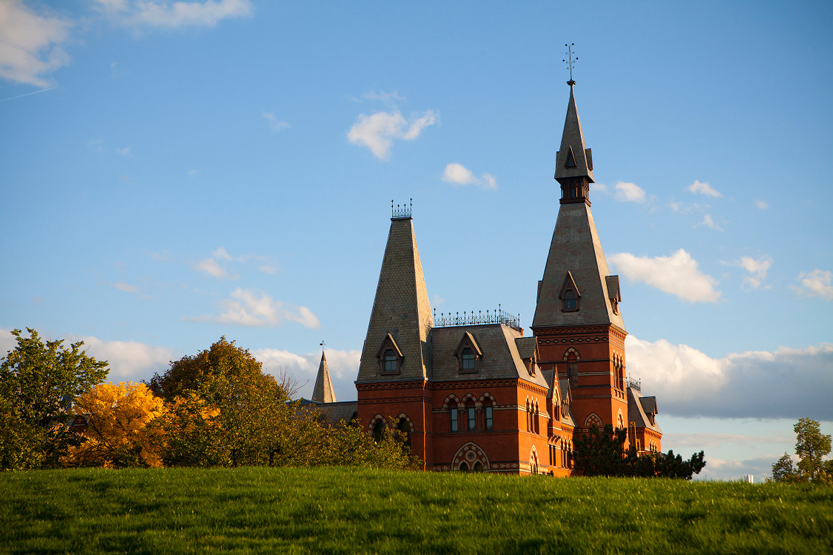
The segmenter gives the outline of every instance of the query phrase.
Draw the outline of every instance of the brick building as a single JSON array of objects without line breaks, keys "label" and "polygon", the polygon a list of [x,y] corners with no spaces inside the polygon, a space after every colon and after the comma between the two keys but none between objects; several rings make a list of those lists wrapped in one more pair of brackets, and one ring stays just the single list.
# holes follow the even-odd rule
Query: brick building
[{"label": "brick building", "polygon": [[[589,189],[593,179],[592,153],[585,145],[571,81],[568,108],[554,175],[562,190],[559,211],[542,279],[538,284],[537,303],[530,336],[526,336],[517,319],[499,311],[436,319],[431,309],[421,264],[410,208],[394,210],[357,379],[358,403],[326,403],[325,398],[335,399],[316,384],[319,406],[333,413],[357,415],[359,424],[378,436],[392,423],[409,434],[412,452],[424,461],[426,470],[468,470],[517,473],[543,473],[566,477],[573,472],[570,453],[574,438],[595,424],[629,428],[629,441],[642,450],[660,450],[662,433],[656,422],[656,398],[642,396],[639,384],[627,378],[624,340],[627,334],[620,310],[621,293],[618,277],[609,273],[590,208]],[[318,376],[321,384],[329,382],[329,374]]]}]

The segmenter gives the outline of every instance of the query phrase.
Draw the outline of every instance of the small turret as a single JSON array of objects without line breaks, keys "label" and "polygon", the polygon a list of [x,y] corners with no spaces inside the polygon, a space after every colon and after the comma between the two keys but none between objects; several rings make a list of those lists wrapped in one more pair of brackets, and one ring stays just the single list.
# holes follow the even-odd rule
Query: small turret
[{"label": "small turret", "polygon": [[322,350],[322,355],[315,384],[312,396],[312,401],[320,403],[334,403],[336,400],[325,354]]}]

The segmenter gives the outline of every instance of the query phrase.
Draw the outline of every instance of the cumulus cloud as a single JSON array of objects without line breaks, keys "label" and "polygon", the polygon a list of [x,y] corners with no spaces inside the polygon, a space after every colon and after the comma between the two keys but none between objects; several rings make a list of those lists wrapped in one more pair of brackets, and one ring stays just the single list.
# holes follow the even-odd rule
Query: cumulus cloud
[{"label": "cumulus cloud", "polygon": [[265,273],[272,274],[276,272],[276,264],[270,257],[251,253],[237,256],[233,256],[225,248],[221,246],[211,253],[210,257],[191,265],[196,270],[205,273],[221,280],[228,279],[237,279],[240,277],[234,270],[235,265],[251,263],[259,263],[258,270]]},{"label": "cumulus cloud", "polygon": [[722,194],[710,186],[708,182],[703,182],[695,181],[689,186],[685,189],[694,194],[701,194],[706,196],[718,198],[723,196]]},{"label": "cumulus cloud", "polygon": [[633,183],[625,182],[618,182],[615,186],[615,200],[622,202],[629,202],[644,203],[647,199],[646,192],[640,187]]},{"label": "cumulus cloud", "polygon": [[799,275],[800,286],[790,286],[793,290],[800,294],[812,297],[819,297],[827,301],[833,301],[833,272],[829,271],[823,271],[818,268],[813,271],[808,273],[803,273]]},{"label": "cumulus cloud", "polygon": [[193,27],[212,27],[224,19],[250,16],[253,10],[250,0],[213,0],[197,1],[157,2],[146,0],[97,0],[100,10],[114,21],[125,26],[170,28]]},{"label": "cumulus cloud", "polygon": [[137,294],[139,290],[137,286],[132,285],[122,282],[114,283],[113,282],[112,286],[117,289],[124,292]]},{"label": "cumulus cloud", "polygon": [[767,210],[769,207],[768,203],[762,200],[756,200],[755,199],[754,204],[758,209],[763,210]]},{"label": "cumulus cloud", "polygon": [[[276,376],[283,371],[293,376],[300,386],[299,396],[311,398],[321,356],[321,352],[298,354],[286,350],[272,349],[263,349],[253,350],[252,354],[263,364],[264,371]],[[361,354],[359,350],[335,350],[327,348],[326,353],[327,361],[337,400],[343,401],[356,399],[356,391],[354,381],[358,371]]]},{"label": "cumulus cloud", "polygon": [[237,288],[230,294],[230,298],[220,301],[221,314],[212,316],[205,316],[189,319],[196,321],[208,321],[253,327],[274,327],[280,325],[285,321],[297,322],[308,328],[314,329],[320,326],[319,320],[310,309],[304,306],[296,306],[274,299],[266,293],[253,289]]},{"label": "cumulus cloud", "polygon": [[[84,346],[80,348],[86,351],[88,355],[100,360],[105,360],[109,362],[110,371],[107,379],[112,382],[148,380],[155,372],[163,372],[168,366],[170,361],[178,359],[179,355],[171,349],[130,341],[106,341],[93,336],[82,336],[71,334],[55,338],[49,337],[38,331],[44,340],[65,339],[64,346],[68,348],[71,343],[84,340]],[[3,356],[16,347],[16,339],[11,335],[10,330],[0,329],[0,352]],[[28,335],[24,329],[24,336]]]},{"label": "cumulus cloud", "polygon": [[699,416],[719,418],[785,418],[796,419],[806,415],[818,420],[833,420],[833,371],[833,344],[825,343],[803,349],[780,347],[774,351],[752,351],[730,354],[721,358],[713,358],[696,349],[684,344],[674,345],[663,339],[654,342],[644,341],[630,335],[626,340],[629,375],[641,378],[644,392],[657,396],[660,411],[677,416]]},{"label": "cumulus cloud", "polygon": [[26,6],[18,0],[0,2],[0,77],[18,83],[47,88],[50,84],[45,75],[69,63],[69,57],[61,45],[68,40],[72,22],[43,8],[38,12]]},{"label": "cumulus cloud", "polygon": [[756,289],[760,287],[765,279],[768,271],[771,266],[773,261],[771,257],[764,255],[757,259],[750,257],[742,257],[732,263],[742,268],[752,275],[744,276],[742,285],[751,289]]},{"label": "cumulus cloud", "polygon": [[377,112],[371,115],[361,114],[348,132],[347,137],[350,143],[368,147],[376,158],[387,160],[390,156],[390,150],[395,139],[402,140],[414,140],[421,134],[422,130],[436,123],[439,118],[438,112],[429,109],[421,114],[413,114],[409,119],[405,118],[399,110],[394,110],[389,112]]},{"label": "cumulus cloud", "polygon": [[218,279],[233,279],[239,277],[220,264],[214,257],[210,257],[201,261],[194,265],[194,268],[199,271],[210,275]]},{"label": "cumulus cloud", "polygon": [[268,121],[271,128],[275,131],[281,131],[282,129],[291,128],[291,125],[287,122],[279,120],[277,118],[273,112],[263,112],[262,117]]},{"label": "cumulus cloud", "polygon": [[701,302],[717,302],[721,294],[716,288],[717,281],[710,276],[701,272],[697,263],[687,251],[681,249],[669,256],[663,256],[651,258],[646,256],[637,257],[629,253],[619,253],[611,255],[608,259],[617,270],[627,278],[634,281],[642,282],[666,292],[677,296],[681,299],[694,303]]},{"label": "cumulus cloud", "polygon": [[495,178],[488,173],[483,173],[479,178],[472,173],[469,169],[458,163],[449,163],[445,169],[442,178],[443,181],[457,185],[468,185],[472,184],[488,190],[493,190],[497,188],[497,184]]}]

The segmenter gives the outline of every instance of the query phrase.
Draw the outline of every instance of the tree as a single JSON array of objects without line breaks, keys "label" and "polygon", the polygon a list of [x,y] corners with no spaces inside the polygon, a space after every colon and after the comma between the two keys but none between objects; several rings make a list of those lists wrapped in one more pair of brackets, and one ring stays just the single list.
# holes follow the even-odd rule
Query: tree
[{"label": "tree", "polygon": [[164,402],[152,394],[146,385],[129,382],[116,385],[108,383],[98,385],[78,398],[73,409],[76,415],[87,415],[88,428],[84,434],[86,439],[81,445],[70,448],[64,460],[67,464],[83,466],[128,467],[162,467],[161,451],[162,447],[162,428],[153,424],[155,420],[164,413]]},{"label": "tree", "polygon": [[772,480],[778,482],[818,482],[833,485],[833,461],[822,459],[831,452],[831,436],[821,433],[819,422],[813,420],[809,418],[802,418],[793,426],[796,434],[796,454],[799,460],[794,467],[791,457],[786,453],[772,466]]},{"label": "tree", "polygon": [[63,340],[43,342],[35,330],[28,328],[29,337],[24,337],[19,329],[12,331],[18,345],[0,361],[0,456],[0,466],[4,469],[21,469],[57,466],[60,458],[70,446],[78,443],[79,438],[65,426],[74,399],[90,390],[94,385],[104,380],[108,374],[107,361],[97,361],[79,349],[84,341],[71,344],[69,349],[63,347]]},{"label": "tree", "polygon": [[691,479],[694,474],[698,474],[706,465],[703,451],[692,455],[691,459],[685,460],[671,450],[666,454],[639,454],[633,445],[626,451],[624,447],[627,437],[627,430],[623,428],[614,429],[609,423],[601,430],[593,425],[587,434],[575,440],[573,455],[576,467],[586,476],[600,476],[661,477]]}]

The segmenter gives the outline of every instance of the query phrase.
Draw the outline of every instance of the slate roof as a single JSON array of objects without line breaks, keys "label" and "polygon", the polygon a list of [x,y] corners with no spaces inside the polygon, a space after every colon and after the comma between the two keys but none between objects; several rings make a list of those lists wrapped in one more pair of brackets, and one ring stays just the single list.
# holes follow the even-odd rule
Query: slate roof
[{"label": "slate roof", "polygon": [[310,408],[314,410],[318,410],[331,424],[336,424],[343,420],[348,425],[355,414],[357,414],[358,408],[358,401],[352,401],[325,403],[321,403],[305,399],[300,399],[300,409],[305,409]]},{"label": "slate roof", "polygon": [[334,403],[336,399],[325,355],[322,351],[322,355],[312,396],[313,401],[324,403]]},{"label": "slate roof", "polygon": [[628,386],[628,416],[630,421],[635,423],[637,428],[647,428],[661,434],[662,432],[655,418],[653,424],[649,416],[650,413],[657,414],[656,397],[643,397],[640,391]]},{"label": "slate roof", "polygon": [[361,358],[357,382],[374,381],[381,379],[378,351],[389,333],[403,354],[399,375],[384,375],[384,381],[423,379],[429,378],[428,369],[429,354],[428,334],[433,326],[433,319],[411,217],[392,219],[378,284]]},{"label": "slate roof", "polygon": [[[592,155],[586,147],[574,96],[573,85],[571,85],[567,112],[560,148],[556,156],[556,166],[555,179],[575,177],[587,177],[591,183],[594,182],[592,167]],[[571,153],[573,164],[568,165],[567,160]]]},{"label": "slate roof", "polygon": [[[488,324],[466,326],[443,327],[431,329],[432,365],[432,380],[437,381],[463,381],[475,379],[522,379],[544,387],[549,387],[542,373],[539,369],[531,376],[523,359],[535,359],[535,339],[531,337],[523,338],[520,331],[501,324]],[[462,338],[468,333],[474,338],[482,354],[478,362],[478,371],[474,373],[460,373],[459,362],[454,354]]]}]

